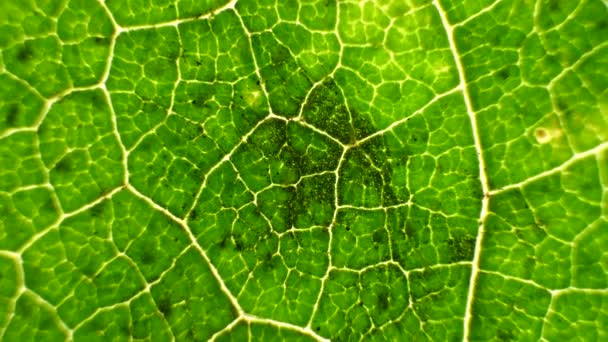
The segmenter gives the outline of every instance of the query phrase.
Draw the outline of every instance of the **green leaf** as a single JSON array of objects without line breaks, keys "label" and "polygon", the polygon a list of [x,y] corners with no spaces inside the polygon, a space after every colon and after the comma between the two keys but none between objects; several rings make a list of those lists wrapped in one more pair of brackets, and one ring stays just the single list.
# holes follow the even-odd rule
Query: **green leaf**
[{"label": "green leaf", "polygon": [[7,0],[0,2],[0,341],[169,341],[228,340],[527,341],[608,340],[608,19],[605,0],[287,0]]}]

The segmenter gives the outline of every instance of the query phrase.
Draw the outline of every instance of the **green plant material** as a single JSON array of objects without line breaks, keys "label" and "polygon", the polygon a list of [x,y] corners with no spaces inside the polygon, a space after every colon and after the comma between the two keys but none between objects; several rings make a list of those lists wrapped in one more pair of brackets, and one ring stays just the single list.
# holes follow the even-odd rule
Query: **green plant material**
[{"label": "green plant material", "polygon": [[2,0],[0,6],[0,337],[4,341],[149,341],[250,340],[533,341],[608,341],[608,9],[604,0],[261,0]]}]

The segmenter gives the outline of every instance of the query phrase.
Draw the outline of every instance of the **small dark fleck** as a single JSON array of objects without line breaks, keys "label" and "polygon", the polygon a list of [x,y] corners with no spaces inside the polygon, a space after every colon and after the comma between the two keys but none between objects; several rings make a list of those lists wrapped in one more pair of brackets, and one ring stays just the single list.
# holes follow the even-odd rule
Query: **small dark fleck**
[{"label": "small dark fleck", "polygon": [[95,37],[94,40],[95,43],[99,45],[103,45],[108,43],[109,41],[107,37]]},{"label": "small dark fleck", "polygon": [[198,213],[196,209],[192,210],[189,216],[189,218],[191,221],[195,221],[197,219],[198,215]]},{"label": "small dark fleck", "polygon": [[499,78],[502,78],[500,79],[505,80],[509,78],[510,76],[510,74],[508,70],[506,69],[501,69],[498,73]]},{"label": "small dark fleck", "polygon": [[172,305],[169,299],[164,297],[158,300],[157,306],[159,310],[163,315],[163,316],[168,317],[171,313],[172,309]]},{"label": "small dark fleck", "polygon": [[18,117],[20,113],[20,108],[19,104],[15,103],[9,106],[8,111],[6,118],[6,124],[11,127],[15,126]]},{"label": "small dark fleck", "polygon": [[33,56],[33,51],[28,46],[24,46],[20,48],[17,54],[17,60],[23,63],[28,62]]},{"label": "small dark fleck", "polygon": [[567,109],[567,104],[562,101],[558,100],[556,103],[556,106],[558,110],[563,111],[566,109]]},{"label": "small dark fleck", "polygon": [[560,9],[560,5],[559,1],[555,0],[551,0],[550,2],[549,0],[548,6],[549,10],[553,12],[561,10]]},{"label": "small dark fleck", "polygon": [[64,157],[64,158],[57,163],[54,168],[56,170],[59,172],[68,172],[72,170],[72,165],[71,161],[67,158]]},{"label": "small dark fleck", "polygon": [[148,265],[153,264],[155,260],[155,256],[153,253],[146,249],[143,253],[141,259],[141,260],[144,265]]}]

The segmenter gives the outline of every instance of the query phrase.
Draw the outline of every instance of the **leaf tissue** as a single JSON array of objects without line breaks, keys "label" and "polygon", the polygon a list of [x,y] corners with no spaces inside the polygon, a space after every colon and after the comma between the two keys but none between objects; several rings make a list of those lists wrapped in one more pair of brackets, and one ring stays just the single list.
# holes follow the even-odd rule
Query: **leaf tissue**
[{"label": "leaf tissue", "polygon": [[608,341],[608,4],[603,0],[5,0],[0,1],[0,340],[11,341],[561,341]]}]

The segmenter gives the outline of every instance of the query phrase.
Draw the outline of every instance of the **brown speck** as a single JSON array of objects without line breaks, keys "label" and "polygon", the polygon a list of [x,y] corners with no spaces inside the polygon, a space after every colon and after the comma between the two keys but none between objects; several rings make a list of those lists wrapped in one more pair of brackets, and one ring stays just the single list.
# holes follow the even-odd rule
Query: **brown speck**
[{"label": "brown speck", "polygon": [[542,128],[537,128],[534,133],[537,142],[543,144],[549,141],[551,137],[550,136],[549,132],[546,129]]}]

